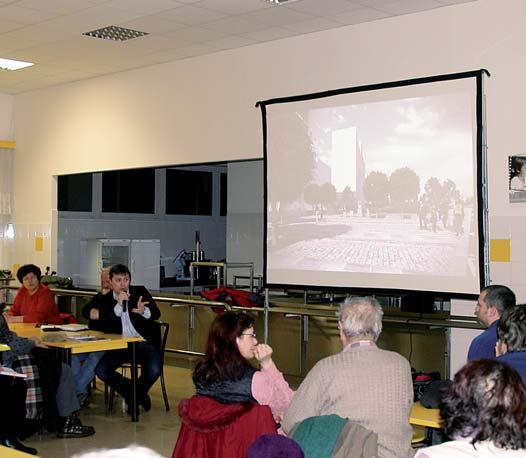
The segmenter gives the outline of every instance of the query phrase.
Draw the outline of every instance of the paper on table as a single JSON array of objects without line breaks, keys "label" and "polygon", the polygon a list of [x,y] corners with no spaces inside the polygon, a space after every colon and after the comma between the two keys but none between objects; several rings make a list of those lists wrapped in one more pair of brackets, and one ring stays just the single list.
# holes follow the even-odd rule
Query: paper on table
[{"label": "paper on table", "polygon": [[25,378],[27,377],[27,375],[22,373],[17,372],[10,368],[6,367],[0,366],[0,375],[12,376],[16,377]]}]

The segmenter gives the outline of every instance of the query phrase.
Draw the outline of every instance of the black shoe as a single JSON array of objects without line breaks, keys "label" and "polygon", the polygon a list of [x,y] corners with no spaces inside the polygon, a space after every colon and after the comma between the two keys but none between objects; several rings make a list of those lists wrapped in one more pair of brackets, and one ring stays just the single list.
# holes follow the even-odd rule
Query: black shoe
[{"label": "black shoe", "polygon": [[79,404],[81,408],[85,407],[90,404],[90,399],[88,393],[81,393],[77,395],[77,396],[79,403]]},{"label": "black shoe", "polygon": [[33,455],[37,455],[37,450],[34,448],[25,446],[24,444],[19,441],[16,437],[12,437],[12,438],[1,439],[0,444],[8,448],[15,449],[22,452]]},{"label": "black shoe", "polygon": [[146,412],[149,412],[151,409],[151,399],[149,395],[147,393],[140,403]]},{"label": "black shoe", "polygon": [[62,438],[78,438],[87,437],[95,434],[95,429],[91,426],[86,426],[82,424],[79,417],[73,415],[66,418],[62,427],[58,429],[57,433],[57,437]]}]

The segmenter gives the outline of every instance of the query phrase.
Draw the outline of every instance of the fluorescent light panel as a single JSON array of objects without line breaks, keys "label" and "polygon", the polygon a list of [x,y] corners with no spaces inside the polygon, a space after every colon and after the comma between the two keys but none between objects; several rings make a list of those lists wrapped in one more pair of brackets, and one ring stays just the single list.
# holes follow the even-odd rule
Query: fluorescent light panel
[{"label": "fluorescent light panel", "polygon": [[30,62],[19,61],[5,58],[0,58],[0,69],[9,70],[16,70],[31,66],[35,65],[34,64]]}]

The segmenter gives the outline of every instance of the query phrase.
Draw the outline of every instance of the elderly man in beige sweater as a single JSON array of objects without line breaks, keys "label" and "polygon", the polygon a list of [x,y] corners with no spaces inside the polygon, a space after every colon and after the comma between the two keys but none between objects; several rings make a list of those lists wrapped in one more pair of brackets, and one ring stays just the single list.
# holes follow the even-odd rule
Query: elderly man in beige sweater
[{"label": "elderly man in beige sweater", "polygon": [[409,417],[413,399],[412,380],[409,362],[397,353],[379,349],[375,343],[381,333],[383,312],[377,300],[371,297],[347,299],[340,307],[338,326],[343,347],[343,351],[318,362],[308,374],[296,393],[282,423],[283,430],[287,433],[291,431],[296,424],[309,417],[336,414],[377,433],[378,437],[378,454],[379,458],[398,457],[408,457],[413,455],[411,447],[412,428],[409,424]]}]

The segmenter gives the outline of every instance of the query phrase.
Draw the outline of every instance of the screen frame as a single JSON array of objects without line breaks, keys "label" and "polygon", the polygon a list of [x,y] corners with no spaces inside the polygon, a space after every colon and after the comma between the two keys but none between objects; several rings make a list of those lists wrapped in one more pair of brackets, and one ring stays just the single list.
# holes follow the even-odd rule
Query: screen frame
[{"label": "screen frame", "polygon": [[485,69],[478,70],[416,78],[343,88],[306,94],[275,98],[257,102],[255,106],[261,109],[263,139],[264,195],[263,284],[265,288],[271,287],[276,288],[331,291],[343,291],[361,293],[376,293],[384,295],[433,294],[437,297],[443,298],[476,299],[479,294],[463,293],[448,291],[430,291],[405,289],[358,287],[343,288],[339,286],[319,286],[295,284],[269,283],[267,279],[268,227],[268,157],[267,140],[268,136],[267,117],[267,105],[279,104],[324,98],[345,94],[370,91],[462,79],[474,78],[476,95],[476,166],[478,239],[479,261],[479,275],[480,289],[486,286],[489,280],[489,254],[487,194],[487,167],[485,138],[483,78],[485,74],[488,78],[491,74]]}]

